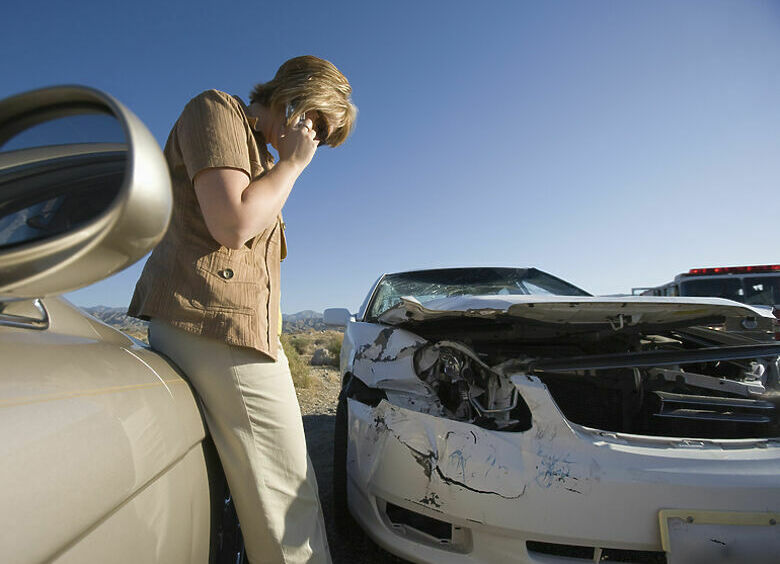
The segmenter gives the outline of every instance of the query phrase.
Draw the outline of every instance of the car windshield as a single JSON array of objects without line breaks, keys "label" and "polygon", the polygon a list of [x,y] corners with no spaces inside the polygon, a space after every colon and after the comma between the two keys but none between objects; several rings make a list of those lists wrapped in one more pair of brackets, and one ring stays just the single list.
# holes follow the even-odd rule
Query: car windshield
[{"label": "car windshield", "polygon": [[780,303],[780,275],[766,276],[732,276],[727,277],[690,280],[681,282],[681,294],[685,296],[714,297],[720,297],[751,305],[764,305],[771,306]]},{"label": "car windshield", "polygon": [[543,295],[590,296],[587,292],[560,279],[533,268],[459,268],[419,271],[386,275],[379,283],[368,311],[368,318],[376,318],[399,303],[401,297],[413,297],[423,304],[432,300],[452,296],[496,295]]}]

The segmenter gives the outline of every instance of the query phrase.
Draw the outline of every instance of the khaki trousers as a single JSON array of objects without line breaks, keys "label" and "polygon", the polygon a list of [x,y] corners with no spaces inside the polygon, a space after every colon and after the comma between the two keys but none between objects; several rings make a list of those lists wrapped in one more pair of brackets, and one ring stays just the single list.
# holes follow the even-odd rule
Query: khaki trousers
[{"label": "khaki trousers", "polygon": [[236,507],[249,559],[253,563],[331,563],[314,470],[308,457],[300,410],[286,358],[280,344],[278,360],[273,362],[261,353],[247,348],[233,346],[175,328],[161,321],[153,320],[149,328],[149,338],[152,348],[165,354],[184,372],[202,400],[207,424],[219,454]]}]

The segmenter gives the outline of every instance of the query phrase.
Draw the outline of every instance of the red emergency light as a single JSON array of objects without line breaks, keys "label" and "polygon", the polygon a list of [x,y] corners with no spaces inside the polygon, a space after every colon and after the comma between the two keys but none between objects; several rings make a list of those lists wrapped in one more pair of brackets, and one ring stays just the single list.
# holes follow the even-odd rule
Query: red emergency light
[{"label": "red emergency light", "polygon": [[711,268],[697,268],[691,269],[688,273],[688,275],[702,275],[725,274],[738,274],[755,273],[776,272],[780,272],[780,265],[756,265],[752,266],[717,267]]}]

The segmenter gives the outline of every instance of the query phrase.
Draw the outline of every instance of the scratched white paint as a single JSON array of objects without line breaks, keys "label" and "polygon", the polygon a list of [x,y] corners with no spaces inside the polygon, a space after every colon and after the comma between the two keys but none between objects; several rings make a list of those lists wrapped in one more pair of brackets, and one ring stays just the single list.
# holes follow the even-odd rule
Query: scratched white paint
[{"label": "scratched white paint", "polygon": [[[346,369],[369,386],[385,390],[387,399],[374,408],[349,399],[348,501],[353,514],[374,539],[411,561],[473,564],[477,562],[536,561],[526,551],[526,541],[535,540],[577,545],[660,550],[658,510],[670,507],[717,511],[767,512],[780,510],[780,441],[768,439],[711,440],[636,436],[587,428],[567,421],[542,381],[523,373],[522,364],[508,363],[492,368],[513,384],[531,411],[532,427],[524,432],[498,432],[442,417],[444,410],[434,391],[415,376],[414,353],[427,341],[403,329],[357,322],[349,325],[345,337]],[[470,552],[460,555],[420,541],[420,537],[402,536],[382,512],[386,501],[456,525]],[[657,312],[653,303],[647,308],[637,306],[623,322],[633,323]],[[594,304],[578,321],[603,314],[611,304]],[[563,302],[549,306],[549,315],[570,315]],[[693,309],[678,310],[689,316]]]},{"label": "scratched white paint", "polygon": [[[530,562],[525,541],[538,540],[588,546],[631,547],[641,550],[660,550],[658,510],[669,507],[756,512],[780,510],[780,442],[763,439],[729,441],[697,440],[697,446],[679,439],[641,437],[596,431],[566,421],[539,378],[514,373],[510,378],[532,411],[532,428],[525,432],[497,432],[407,409],[384,401],[374,408],[350,400],[349,466],[351,490],[349,504],[360,523],[376,539],[413,561],[466,563],[507,561]],[[382,499],[467,529],[472,551],[461,557],[398,535],[378,511]]]},{"label": "scratched white paint", "polygon": [[[375,388],[399,391],[427,396],[433,395],[433,391],[416,376],[413,363],[415,350],[428,341],[405,330],[368,323],[351,323],[345,334],[346,346],[342,344],[342,350],[353,349],[355,353],[350,355],[346,371],[352,373],[367,385]],[[358,347],[356,343],[363,343]]]},{"label": "scratched white paint", "polygon": [[436,395],[428,395],[424,396],[417,394],[390,390],[386,390],[386,396],[389,403],[396,406],[407,409],[440,417],[447,417],[447,412],[439,399]]}]

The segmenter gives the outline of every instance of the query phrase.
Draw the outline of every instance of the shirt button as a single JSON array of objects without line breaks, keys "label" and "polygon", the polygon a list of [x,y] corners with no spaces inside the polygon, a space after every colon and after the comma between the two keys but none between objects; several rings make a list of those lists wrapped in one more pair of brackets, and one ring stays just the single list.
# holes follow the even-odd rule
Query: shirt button
[{"label": "shirt button", "polygon": [[218,273],[223,279],[227,280],[231,279],[234,275],[234,273],[232,269],[227,268],[222,270]]}]

